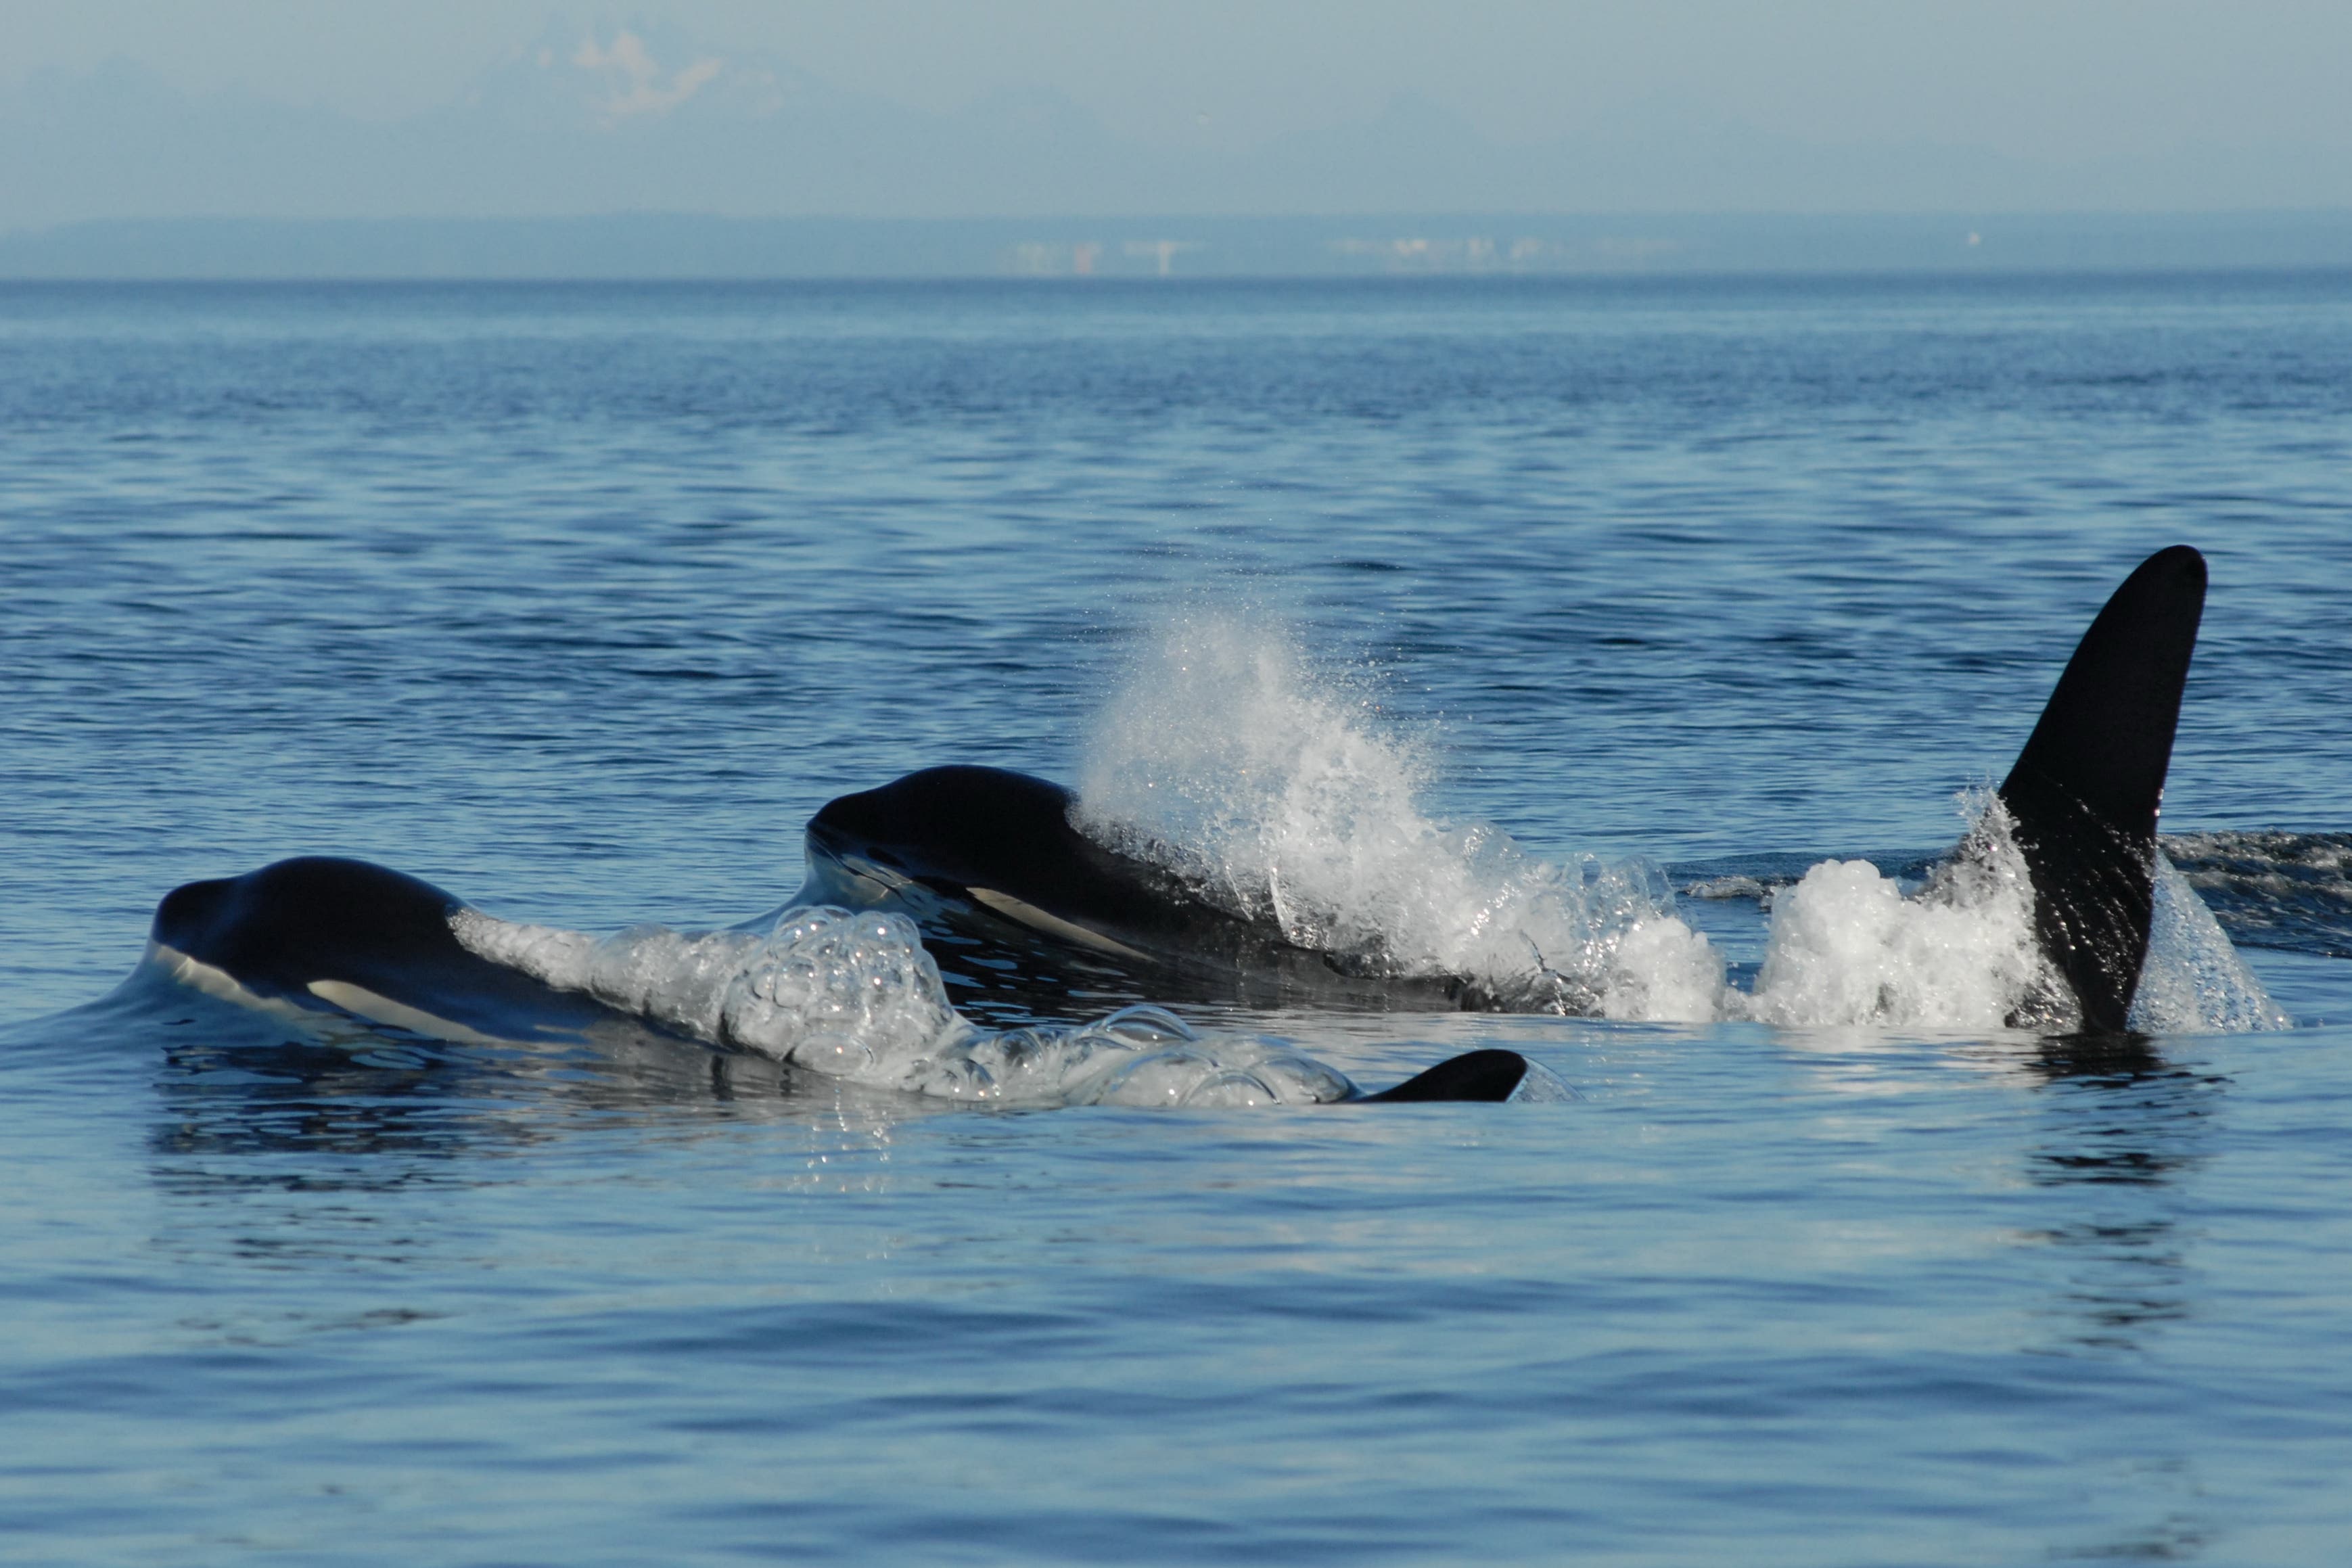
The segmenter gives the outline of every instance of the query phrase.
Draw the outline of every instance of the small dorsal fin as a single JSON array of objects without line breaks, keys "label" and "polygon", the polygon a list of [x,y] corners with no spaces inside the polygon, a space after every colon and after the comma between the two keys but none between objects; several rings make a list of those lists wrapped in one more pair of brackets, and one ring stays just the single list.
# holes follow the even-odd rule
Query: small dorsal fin
[{"label": "small dorsal fin", "polygon": [[2200,553],[2179,545],[2149,556],[2115,592],[2081,640],[2000,791],[2035,888],[2037,928],[2042,946],[2076,994],[2086,1032],[2123,1031],[2147,952],[2152,910],[2156,826],[2185,682],[2201,616],[2208,573]]},{"label": "small dorsal fin", "polygon": [[1402,1102],[1425,1101],[1500,1101],[1508,1099],[1528,1069],[1527,1060],[1516,1051],[1488,1047],[1450,1058],[1385,1091],[1362,1097],[1365,1101]]}]

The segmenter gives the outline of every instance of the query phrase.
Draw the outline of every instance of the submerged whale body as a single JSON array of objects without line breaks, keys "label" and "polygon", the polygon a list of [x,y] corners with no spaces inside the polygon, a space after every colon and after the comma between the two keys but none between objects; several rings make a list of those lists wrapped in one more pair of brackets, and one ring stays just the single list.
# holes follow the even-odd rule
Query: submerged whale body
[{"label": "submerged whale body", "polygon": [[[1043,779],[985,766],[939,766],[828,803],[807,827],[808,891],[831,902],[904,908],[931,933],[965,938],[990,931],[1184,989],[1271,979],[1284,1000],[1349,999],[1369,988],[1389,1005],[1478,1006],[1488,1000],[1466,977],[1381,977],[1352,955],[1302,948],[1269,921],[1233,912],[1162,866],[1096,842],[1073,824],[1074,793]],[[2147,952],[2153,909],[2157,818],[2206,586],[2205,562],[2195,549],[2179,545],[2148,557],[2115,593],[2080,642],[1999,794],[2033,887],[2035,931],[2042,952],[2073,994],[2084,1033],[2124,1031]]]}]

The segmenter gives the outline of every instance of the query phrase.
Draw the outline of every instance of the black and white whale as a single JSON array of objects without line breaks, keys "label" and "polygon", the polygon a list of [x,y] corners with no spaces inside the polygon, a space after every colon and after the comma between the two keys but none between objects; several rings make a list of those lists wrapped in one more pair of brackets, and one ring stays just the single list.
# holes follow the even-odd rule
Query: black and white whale
[{"label": "black and white whale", "polygon": [[[289,1015],[341,1016],[433,1038],[464,1043],[592,1041],[601,1035],[672,1034],[683,1045],[698,1037],[639,1014],[614,1009],[585,992],[551,985],[519,967],[488,958],[460,939],[459,926],[469,907],[455,895],[414,877],[362,860],[307,856],[283,860],[241,877],[186,883],[163,898],[151,929],[147,966],[181,984],[251,1008]],[[1496,1101],[1509,1099],[1530,1069],[1525,1058],[1507,1049],[1480,1049],[1449,1058],[1384,1091],[1351,1095],[1359,1102]]]},{"label": "black and white whale", "polygon": [[[992,767],[933,767],[827,804],[807,826],[808,885],[793,903],[893,908],[915,917],[934,950],[961,941],[990,943],[1046,987],[1072,973],[1127,975],[1142,988],[1208,989],[1255,1000],[1421,1007],[1491,1005],[1465,978],[1386,976],[1220,908],[1164,867],[1098,844],[1073,824],[1073,793],[1044,780]],[[2150,556],[2114,594],[2080,643],[2000,792],[2032,879],[2040,945],[2074,995],[2085,1034],[2124,1032],[2147,948],[2153,907],[2157,819],[2207,581],[2202,556],[2180,546]],[[179,983],[260,1009],[341,1016],[439,1039],[590,1040],[601,1031],[665,1032],[665,1026],[484,955],[457,934],[466,902],[436,886],[366,861],[315,857],[283,860],[241,877],[185,884],[163,899],[152,928],[149,965]],[[1515,1052],[1482,1049],[1443,1063],[1370,1100],[1502,1100],[1517,1088],[1528,1067]]]},{"label": "black and white whale", "polygon": [[194,989],[265,1011],[340,1014],[444,1040],[583,1041],[617,1020],[614,1013],[584,994],[553,988],[519,969],[491,961],[462,944],[452,923],[466,903],[428,882],[370,862],[330,856],[284,859],[241,877],[191,882],[168,892],[158,907],[150,932],[149,962]]},{"label": "black and white whale", "polygon": [[[1255,987],[1260,1000],[1352,1002],[1372,994],[1388,1005],[1478,1006],[1486,999],[1467,978],[1383,979],[1348,955],[1297,947],[1270,922],[1234,915],[1160,863],[1104,846],[1075,826],[1076,795],[1046,780],[997,768],[942,765],[827,804],[807,827],[808,900],[901,909],[940,942],[998,940],[1060,950],[1075,961],[1142,976],[1164,989]],[[2179,545],[2148,557],[2116,591],[2081,640],[2007,778],[1998,788],[2033,885],[2038,941],[2074,996],[2084,1033],[2124,1031],[2147,952],[2153,909],[2157,819],[2208,579],[2200,553]]]}]

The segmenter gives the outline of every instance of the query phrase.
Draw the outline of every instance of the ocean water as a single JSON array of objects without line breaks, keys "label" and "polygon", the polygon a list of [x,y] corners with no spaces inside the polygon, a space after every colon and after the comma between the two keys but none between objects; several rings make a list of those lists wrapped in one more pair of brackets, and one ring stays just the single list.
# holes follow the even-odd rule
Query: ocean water
[{"label": "ocean water", "polygon": [[[0,1557],[58,1563],[1248,1561],[1974,1563],[2077,1558],[2329,1563],[2352,1532],[2352,275],[877,286],[0,287]],[[1506,1106],[979,1102],[662,1036],[551,1051],[247,1012],[142,967],[148,921],[165,890],[301,852],[362,855],[438,882],[495,919],[583,933],[721,929],[783,902],[802,880],[801,826],[828,798],[945,761],[1040,772],[1318,931],[1482,974],[1598,942],[1590,1016],[1177,1003],[1208,1057],[1292,1056],[1374,1089],[1461,1049],[1520,1049],[1569,1096]],[[2012,909],[1912,900],[2012,757],[2091,614],[2141,556],[2178,542],[2206,552],[2212,583],[2165,804],[2169,893],[2140,1036],[2090,1045],[2000,1026]],[[950,958],[936,1003],[973,1031],[1081,1028],[1137,997],[1078,982],[1000,997]]]}]

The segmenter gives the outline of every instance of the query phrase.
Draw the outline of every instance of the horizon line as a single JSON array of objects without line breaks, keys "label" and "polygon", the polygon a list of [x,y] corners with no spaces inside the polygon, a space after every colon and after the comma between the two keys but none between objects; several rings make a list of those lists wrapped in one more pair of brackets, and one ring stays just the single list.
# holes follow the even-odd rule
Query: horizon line
[{"label": "horizon line", "polygon": [[759,224],[802,223],[900,225],[956,225],[1042,223],[1328,223],[1398,220],[1575,222],[1885,221],[1975,220],[2085,222],[2123,220],[2195,221],[2271,218],[2352,219],[2352,203],[2236,207],[2137,207],[2125,208],[1946,207],[1906,209],[1677,208],[1674,209],[1372,208],[1322,213],[1200,212],[1143,209],[1119,213],[1058,211],[945,215],[863,214],[845,212],[749,214],[684,208],[638,207],[567,213],[496,214],[290,215],[257,213],[100,215],[39,225],[0,227],[0,239],[118,224],[280,224],[287,225],[520,224],[650,220]]}]

